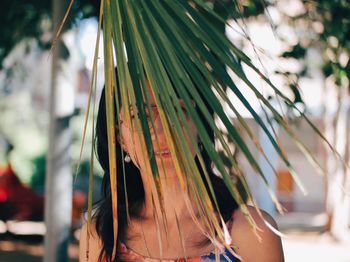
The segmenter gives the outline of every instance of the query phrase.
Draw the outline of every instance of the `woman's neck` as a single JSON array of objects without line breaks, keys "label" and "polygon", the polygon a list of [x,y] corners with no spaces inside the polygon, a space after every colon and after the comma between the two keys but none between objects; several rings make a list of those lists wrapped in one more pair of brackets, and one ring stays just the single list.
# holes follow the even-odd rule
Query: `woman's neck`
[{"label": "woman's neck", "polygon": [[[157,190],[152,176],[141,172],[145,195],[144,203],[139,218],[132,219],[127,231],[126,244],[134,250],[141,254],[152,257],[162,257],[158,250],[162,250],[166,257],[173,257],[177,256],[184,257],[188,254],[198,254],[198,245],[205,243],[207,239],[205,221],[198,215],[198,211],[192,203],[190,195],[185,187],[184,189],[175,173],[168,172],[166,176],[160,175],[160,179],[162,198],[162,209],[157,194]],[[212,245],[204,245],[202,253],[212,249]],[[186,252],[184,249],[186,245]]]},{"label": "woman's neck", "polygon": [[[175,172],[170,172],[165,175],[160,173],[160,177],[158,185],[155,184],[155,179],[145,172],[141,172],[141,175],[144,187],[145,197],[143,208],[141,211],[141,217],[146,218],[152,218],[153,220],[155,214],[159,217],[163,217],[162,211],[166,213],[167,219],[175,218],[175,216],[181,214],[181,217],[187,217],[191,216],[190,205],[190,197],[185,187],[180,184],[179,179]],[[161,199],[158,198],[160,192]],[[193,211],[194,213],[197,211]]]}]

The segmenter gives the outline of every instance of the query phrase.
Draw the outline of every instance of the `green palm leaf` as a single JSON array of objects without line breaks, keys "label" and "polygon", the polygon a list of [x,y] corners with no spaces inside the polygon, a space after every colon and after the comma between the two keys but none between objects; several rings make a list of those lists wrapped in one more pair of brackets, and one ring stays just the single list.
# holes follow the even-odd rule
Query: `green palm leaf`
[{"label": "green palm leaf", "polygon": [[[281,114],[276,111],[269,102],[254,86],[245,75],[240,63],[244,63],[261,76],[263,80],[273,88],[278,96],[290,104],[291,102],[253,65],[248,57],[226,38],[224,33],[208,21],[208,17],[221,22],[220,16],[207,6],[205,1],[195,0],[196,4],[202,8],[200,12],[186,0],[104,0],[101,17],[103,25],[105,60],[106,104],[110,165],[111,174],[115,174],[116,167],[116,157],[120,152],[115,152],[115,127],[120,124],[119,114],[120,104],[125,116],[130,119],[131,111],[137,112],[135,128],[138,134],[138,138],[144,147],[144,161],[149,161],[150,167],[149,174],[156,189],[153,193],[154,200],[159,202],[160,211],[167,220],[162,203],[162,186],[160,182],[158,167],[154,156],[150,128],[154,128],[154,116],[150,115],[150,124],[145,111],[151,112],[150,95],[148,91],[148,82],[155,101],[177,172],[179,181],[184,190],[188,190],[199,208],[200,214],[205,220],[207,234],[212,240],[216,239],[225,245],[225,237],[220,226],[221,220],[215,217],[210,196],[214,196],[214,205],[217,205],[208,174],[204,174],[209,186],[207,190],[185,138],[189,134],[191,141],[196,141],[186,120],[185,110],[195,124],[200,140],[232,195],[251,223],[255,225],[245,206],[244,194],[251,195],[247,184],[232,151],[225,138],[222,130],[218,128],[211,112],[215,114],[225,126],[229,137],[241,151],[252,167],[268,186],[268,182],[255,158],[244,140],[240,130],[244,130],[260,152],[265,155],[252,131],[226,95],[226,88],[230,89],[248,110],[256,122],[266,134],[277,153],[289,169],[299,187],[304,190],[293,168],[278,141],[232,80],[226,69],[226,66],[243,81],[266,107],[279,125],[283,127],[303,152],[316,166],[320,166],[293,132]],[[234,169],[246,192],[240,192],[232,179],[232,175],[226,170],[223,158],[218,154],[210,135],[212,131]],[[113,216],[117,218],[116,177],[111,175]],[[222,101],[226,102],[229,107],[237,116],[239,126],[235,126],[223,110]],[[273,190],[269,187],[269,192],[278,209],[281,209]],[[201,152],[197,146],[196,151],[204,171],[205,170]],[[310,123],[317,134],[324,138],[321,133]],[[206,123],[199,117],[198,110],[203,115]],[[180,98],[184,102],[184,110],[180,104]],[[114,231],[118,227],[114,219]]]}]

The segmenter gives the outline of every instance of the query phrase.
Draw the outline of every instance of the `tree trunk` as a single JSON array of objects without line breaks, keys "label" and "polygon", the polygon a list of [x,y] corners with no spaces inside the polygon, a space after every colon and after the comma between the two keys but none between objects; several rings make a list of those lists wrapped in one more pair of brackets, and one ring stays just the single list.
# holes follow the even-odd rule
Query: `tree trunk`
[{"label": "tree trunk", "polygon": [[[328,170],[327,207],[327,212],[329,215],[329,222],[328,229],[335,238],[340,241],[346,241],[350,240],[350,188],[349,171],[339,159],[331,152],[329,151],[327,165]],[[349,153],[350,147],[349,143],[350,137],[349,129],[350,125],[350,97],[347,90],[339,87],[339,96],[337,108],[334,113],[330,109],[326,115],[326,133],[327,137],[334,147],[340,154],[344,162],[349,166]]]},{"label": "tree trunk", "polygon": [[[63,262],[68,261],[68,244],[70,235],[71,223],[72,201],[72,176],[70,162],[70,155],[71,133],[69,129],[69,122],[72,112],[72,105],[67,104],[67,94],[72,95],[72,87],[63,82],[62,69],[62,63],[64,59],[68,57],[68,52],[61,40],[56,43],[52,52],[52,68],[50,98],[50,105],[49,114],[50,118],[49,129],[49,147],[47,159],[46,181],[45,204],[45,220],[47,232],[45,238],[45,247],[44,262]],[[56,32],[63,18],[68,5],[68,0],[52,0],[53,10],[53,24],[54,32]]]}]

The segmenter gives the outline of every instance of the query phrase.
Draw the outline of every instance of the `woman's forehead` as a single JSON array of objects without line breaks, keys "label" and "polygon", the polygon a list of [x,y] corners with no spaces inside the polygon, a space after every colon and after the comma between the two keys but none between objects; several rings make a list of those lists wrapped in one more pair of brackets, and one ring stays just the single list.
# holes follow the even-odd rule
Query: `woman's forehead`
[{"label": "woman's forehead", "polygon": [[151,87],[151,85],[148,80],[147,83],[146,88],[142,88],[143,99],[144,105],[148,104],[148,103],[152,106],[157,104],[156,101],[154,94],[154,92]]},{"label": "woman's forehead", "polygon": [[147,95],[149,102],[151,105],[155,105],[156,104],[156,100],[152,89],[151,86],[150,82],[148,80],[147,83],[146,89],[144,89],[145,92],[144,97],[145,103],[146,101],[145,96]]},{"label": "woman's forehead", "polygon": [[[146,100],[145,95],[147,95],[148,100],[151,106],[152,105],[157,105],[156,100],[154,95],[154,91],[152,90],[151,85],[149,81],[147,81],[147,88],[143,90],[147,92],[147,94],[144,94],[144,103],[146,104],[147,101]],[[177,99],[182,107],[183,104],[184,106],[184,101],[178,97]],[[158,96],[162,96],[161,92],[159,95],[158,93]]]},{"label": "woman's forehead", "polygon": [[[147,81],[146,88],[144,88],[142,89],[143,95],[143,100],[145,107],[148,103],[151,106],[157,106],[156,98],[155,97],[154,92],[152,89],[151,85],[149,81]],[[184,105],[184,101],[182,99],[178,98],[178,100],[180,104],[180,106],[182,106]],[[132,110],[133,107],[131,103],[129,105],[129,106]],[[161,94],[158,94],[158,96],[161,96]],[[130,102],[130,100],[128,101]]]}]

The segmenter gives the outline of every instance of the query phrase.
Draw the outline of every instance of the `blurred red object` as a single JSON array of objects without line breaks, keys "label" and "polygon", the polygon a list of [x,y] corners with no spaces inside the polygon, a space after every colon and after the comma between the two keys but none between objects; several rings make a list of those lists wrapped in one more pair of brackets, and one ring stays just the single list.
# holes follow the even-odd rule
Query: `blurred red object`
[{"label": "blurred red object", "polygon": [[[43,221],[44,209],[44,197],[38,194],[30,188],[22,184],[21,182],[14,172],[10,164],[5,166],[0,166],[0,220],[6,221],[9,220],[17,220],[22,221],[26,220],[39,221]],[[82,218],[82,212],[83,214],[86,200],[86,196],[84,192],[80,191],[74,191],[73,195],[72,224],[73,226],[79,226]]]},{"label": "blurred red object", "polygon": [[10,164],[5,166],[0,166],[0,219],[5,221],[8,220],[43,220],[44,198],[26,186],[22,184],[18,177],[15,174]]},{"label": "blurred red object", "polygon": [[83,214],[86,201],[86,194],[83,192],[78,190],[73,192],[73,199],[72,218],[72,227],[75,228],[81,227],[82,218],[82,214]]}]

